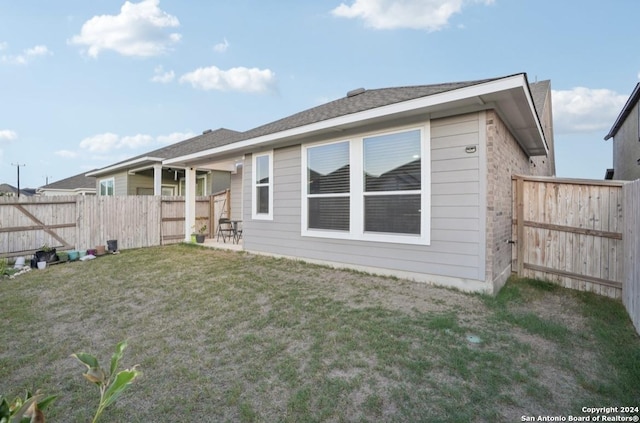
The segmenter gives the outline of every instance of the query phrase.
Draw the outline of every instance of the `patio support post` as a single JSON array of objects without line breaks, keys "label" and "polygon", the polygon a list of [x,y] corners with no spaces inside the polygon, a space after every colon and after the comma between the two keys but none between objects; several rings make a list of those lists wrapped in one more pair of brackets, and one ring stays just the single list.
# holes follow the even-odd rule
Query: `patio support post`
[{"label": "patio support post", "polygon": [[158,196],[162,195],[162,164],[154,164],[153,168],[154,170],[154,196]]},{"label": "patio support post", "polygon": [[185,170],[185,241],[189,243],[195,222],[196,214],[196,172],[195,168],[187,167]]}]

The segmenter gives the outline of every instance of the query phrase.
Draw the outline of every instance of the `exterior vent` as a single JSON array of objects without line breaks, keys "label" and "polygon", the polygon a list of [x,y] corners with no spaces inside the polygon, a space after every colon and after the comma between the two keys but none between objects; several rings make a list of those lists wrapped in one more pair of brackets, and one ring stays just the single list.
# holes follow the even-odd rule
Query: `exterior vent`
[{"label": "exterior vent", "polygon": [[365,88],[359,88],[357,89],[352,90],[348,92],[347,93],[347,98],[356,96],[365,92],[366,91]]},{"label": "exterior vent", "polygon": [[207,134],[212,132],[212,129],[208,129],[206,130],[205,130],[201,133],[204,134],[202,135]]}]

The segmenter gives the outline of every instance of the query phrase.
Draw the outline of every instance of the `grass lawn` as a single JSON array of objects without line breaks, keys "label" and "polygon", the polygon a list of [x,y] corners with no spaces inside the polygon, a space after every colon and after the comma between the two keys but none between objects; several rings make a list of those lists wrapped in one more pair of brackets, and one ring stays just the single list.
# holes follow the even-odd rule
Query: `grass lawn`
[{"label": "grass lawn", "polygon": [[0,281],[0,393],[12,398],[34,388],[60,396],[46,413],[49,422],[89,422],[97,404],[98,390],[82,378],[83,369],[70,354],[83,351],[93,353],[106,365],[116,343],[126,339],[129,345],[121,364],[127,368],[137,364],[143,374],[118,401],[104,412],[102,422],[264,421],[269,422],[360,421],[497,422],[522,420],[522,416],[555,415],[583,415],[581,407],[640,406],[640,341],[621,303],[531,280],[510,280],[498,297],[471,295],[409,282],[278,259],[184,245],[125,251],[90,261],[58,265]]}]

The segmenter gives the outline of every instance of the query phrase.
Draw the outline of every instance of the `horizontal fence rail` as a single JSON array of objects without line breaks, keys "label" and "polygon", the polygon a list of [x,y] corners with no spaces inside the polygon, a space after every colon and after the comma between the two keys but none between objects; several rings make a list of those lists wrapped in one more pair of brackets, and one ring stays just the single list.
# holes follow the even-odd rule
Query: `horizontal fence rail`
[{"label": "horizontal fence rail", "polygon": [[[55,197],[0,197],[0,257],[12,257],[32,254],[45,245],[61,250],[84,250],[106,245],[108,240],[117,240],[118,249],[139,248],[181,242],[185,239],[185,197],[135,196],[57,196]],[[211,237],[215,228],[216,204],[220,209],[223,204],[228,204],[229,193],[226,191],[218,195],[205,197],[196,197],[196,226],[193,230],[206,226],[205,234]]]},{"label": "horizontal fence rail", "polygon": [[514,205],[513,238],[515,242],[513,268],[522,276],[548,280],[569,288],[596,293],[615,298],[621,298],[623,285],[623,228],[622,183],[617,181],[595,181],[519,176],[513,176]]}]

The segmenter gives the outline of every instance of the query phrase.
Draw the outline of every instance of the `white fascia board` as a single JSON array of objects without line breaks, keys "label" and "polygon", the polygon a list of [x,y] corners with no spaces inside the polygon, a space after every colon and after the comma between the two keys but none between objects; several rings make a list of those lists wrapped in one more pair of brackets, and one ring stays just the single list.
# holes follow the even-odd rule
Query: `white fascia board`
[{"label": "white fascia board", "polygon": [[156,157],[145,156],[137,159],[115,165],[105,168],[90,172],[85,174],[85,176],[97,176],[102,175],[123,169],[140,163],[149,161],[162,163],[163,159]]},{"label": "white fascia board", "polygon": [[269,143],[280,139],[298,136],[319,131],[391,115],[404,113],[445,103],[486,95],[491,93],[521,87],[526,94],[533,114],[535,115],[535,110],[529,92],[524,74],[517,74],[512,76],[501,79],[415,99],[350,114],[314,123],[237,142],[187,155],[165,160],[162,164],[169,165],[176,163],[186,163],[199,160],[204,156],[219,154]]}]

